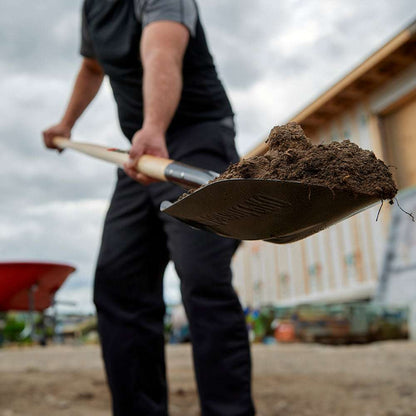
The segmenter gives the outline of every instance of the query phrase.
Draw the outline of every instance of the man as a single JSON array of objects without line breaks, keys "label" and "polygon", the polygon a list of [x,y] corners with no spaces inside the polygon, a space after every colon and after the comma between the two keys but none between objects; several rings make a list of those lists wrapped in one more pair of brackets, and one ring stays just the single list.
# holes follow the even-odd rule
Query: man
[{"label": "man", "polygon": [[231,283],[230,259],[238,244],[234,240],[221,238],[213,234],[193,229],[161,213],[158,208],[162,200],[175,200],[183,191],[175,185],[157,182],[136,171],[134,167],[141,155],[146,154],[170,158],[215,171],[222,171],[238,158],[234,144],[233,113],[209,52],[195,2],[191,0],[85,0],[83,8],[81,52],[83,59],[68,106],[61,121],[43,133],[46,147],[53,148],[52,138],[58,134],[69,138],[76,121],[97,93],[106,74],[109,78],[117,105],[121,130],[131,142],[130,161],[118,174],[118,180],[105,222],[95,279],[94,294],[104,361],[113,400],[113,411],[116,416],[167,415],[167,390],[164,355],[162,277],[168,261],[172,258],[181,281],[181,294],[190,324],[195,372],[203,416],[246,416],[254,414],[251,393],[250,355],[243,313]]}]

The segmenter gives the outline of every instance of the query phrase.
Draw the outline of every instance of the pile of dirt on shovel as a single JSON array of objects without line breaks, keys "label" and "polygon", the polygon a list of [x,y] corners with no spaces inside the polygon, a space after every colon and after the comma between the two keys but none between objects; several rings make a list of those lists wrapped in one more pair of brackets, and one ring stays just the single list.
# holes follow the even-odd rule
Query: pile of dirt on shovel
[{"label": "pile of dirt on shovel", "polygon": [[378,198],[392,200],[398,191],[388,167],[369,150],[364,150],[355,144],[347,140],[326,144],[314,145],[305,135],[301,127],[296,123],[292,122],[286,125],[273,127],[266,141],[270,147],[264,155],[251,157],[229,166],[229,168],[214,181],[235,178],[275,179],[300,182],[315,185],[322,185],[334,190],[348,190],[355,194],[364,194],[374,196]]}]

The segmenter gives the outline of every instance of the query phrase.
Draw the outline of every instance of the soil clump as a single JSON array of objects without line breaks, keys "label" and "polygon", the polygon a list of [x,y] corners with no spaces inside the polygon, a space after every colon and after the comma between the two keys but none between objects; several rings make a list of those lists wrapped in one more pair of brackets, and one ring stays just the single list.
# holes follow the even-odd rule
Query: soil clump
[{"label": "soil clump", "polygon": [[392,200],[398,191],[388,167],[384,162],[376,157],[372,151],[362,149],[357,145],[347,140],[325,144],[314,145],[306,136],[299,124],[292,122],[285,125],[273,127],[266,141],[269,145],[269,149],[264,155],[247,158],[229,166],[230,167],[214,181],[237,178],[274,179],[288,181],[296,181],[313,185],[322,185],[334,190],[346,190],[356,194],[364,194],[374,196],[381,199]]}]

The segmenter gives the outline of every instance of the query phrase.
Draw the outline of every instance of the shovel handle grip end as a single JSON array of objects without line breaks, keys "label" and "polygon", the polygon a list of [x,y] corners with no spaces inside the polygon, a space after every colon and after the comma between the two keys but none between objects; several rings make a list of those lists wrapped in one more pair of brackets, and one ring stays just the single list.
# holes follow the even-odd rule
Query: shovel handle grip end
[{"label": "shovel handle grip end", "polygon": [[69,139],[61,137],[55,137],[52,142],[60,149],[65,149],[69,148],[90,156],[116,164],[122,167],[124,163],[128,162],[129,157],[127,152],[121,151],[117,149],[111,149],[104,146],[88,143],[75,142]]}]

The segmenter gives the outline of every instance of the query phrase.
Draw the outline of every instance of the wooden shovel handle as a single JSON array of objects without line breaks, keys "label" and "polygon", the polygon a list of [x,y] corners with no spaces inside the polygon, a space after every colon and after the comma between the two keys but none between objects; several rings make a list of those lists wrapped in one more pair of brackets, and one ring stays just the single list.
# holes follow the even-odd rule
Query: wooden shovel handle
[{"label": "wooden shovel handle", "polygon": [[[128,152],[110,148],[104,146],[88,143],[75,142],[63,137],[56,137],[52,140],[56,146],[61,149],[69,148],[91,156],[97,158],[119,165],[121,168],[129,159]],[[143,155],[138,161],[136,169],[140,172],[155,179],[162,181],[167,181],[165,174],[166,168],[174,161],[168,159],[147,155]]]}]

